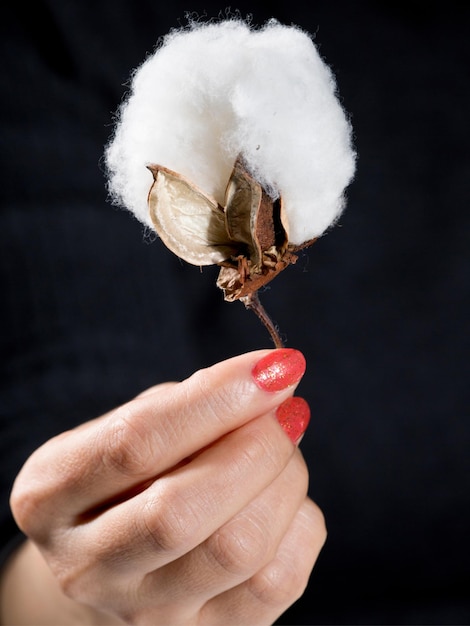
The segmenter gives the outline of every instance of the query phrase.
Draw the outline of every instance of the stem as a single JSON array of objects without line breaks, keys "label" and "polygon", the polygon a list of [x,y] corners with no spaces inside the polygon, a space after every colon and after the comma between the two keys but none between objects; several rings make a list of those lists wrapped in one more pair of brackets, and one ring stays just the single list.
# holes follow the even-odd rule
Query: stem
[{"label": "stem", "polygon": [[276,348],[283,348],[284,344],[279,335],[278,331],[259,299],[258,292],[255,292],[241,298],[240,299],[244,304],[246,308],[251,310],[256,314],[268,331],[273,341]]}]

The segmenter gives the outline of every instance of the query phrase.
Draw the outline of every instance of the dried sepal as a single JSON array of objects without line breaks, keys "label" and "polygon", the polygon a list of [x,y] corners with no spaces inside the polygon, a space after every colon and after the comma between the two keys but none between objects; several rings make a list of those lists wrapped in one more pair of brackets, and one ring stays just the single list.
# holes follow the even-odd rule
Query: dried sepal
[{"label": "dried sepal", "polygon": [[243,163],[242,159],[238,157],[227,185],[223,207],[179,174],[159,165],[148,166],[154,177],[154,182],[150,190],[148,200],[150,215],[156,231],[168,248],[187,262],[198,266],[216,264],[221,266],[216,285],[224,291],[224,300],[233,301],[238,299],[257,314],[269,331],[276,346],[283,345],[276,329],[259,301],[258,290],[269,282],[290,264],[295,263],[297,259],[296,251],[313,243],[315,239],[300,246],[289,245],[287,220],[283,210],[282,199],[273,201],[260,184],[251,177]]},{"label": "dried sepal", "polygon": [[269,282],[290,264],[295,263],[297,259],[295,252],[304,247],[312,244],[314,240],[301,246],[289,245],[287,220],[283,210],[282,198],[274,202],[266,193],[260,184],[252,178],[246,170],[241,159],[237,159],[227,187],[225,201],[225,212],[228,232],[237,235],[239,241],[246,245],[245,251],[241,247],[239,254],[219,263],[222,267],[216,284],[223,289],[225,299],[229,301],[240,299],[246,303],[254,293]]},{"label": "dried sepal", "polygon": [[148,169],[153,173],[154,181],[149,193],[148,204],[151,218],[157,233],[168,248],[178,256],[189,263],[200,266],[216,264],[237,253],[237,246],[230,242],[226,231],[224,210],[220,205],[179,174],[159,165],[150,165]]}]

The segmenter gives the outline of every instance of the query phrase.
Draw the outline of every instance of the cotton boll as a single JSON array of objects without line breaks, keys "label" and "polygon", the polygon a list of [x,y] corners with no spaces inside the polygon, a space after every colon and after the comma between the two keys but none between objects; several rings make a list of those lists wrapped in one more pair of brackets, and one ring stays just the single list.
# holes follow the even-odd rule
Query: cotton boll
[{"label": "cotton boll", "polygon": [[349,127],[335,95],[335,83],[331,73],[321,60],[308,36],[298,30],[274,25],[257,34],[253,41],[252,64],[248,67],[237,92],[234,105],[241,120],[246,148],[244,155],[251,170],[264,186],[273,193],[282,195],[289,223],[289,240],[295,244],[300,244],[323,233],[339,214],[343,206],[342,193],[351,178],[354,168],[354,160],[349,141]]},{"label": "cotton boll", "polygon": [[246,28],[237,28],[238,37],[231,36],[229,50],[225,50],[222,32],[233,32],[230,22],[221,29],[213,26],[175,33],[168,36],[157,53],[148,58],[135,74],[132,82],[131,93],[121,109],[116,134],[107,151],[107,161],[110,174],[110,191],[115,200],[133,211],[140,220],[151,226],[147,206],[147,195],[152,179],[145,166],[150,163],[161,163],[183,174],[221,201],[235,156],[225,151],[226,135],[234,125],[232,107],[227,97],[224,82],[230,83],[230,77],[237,71],[238,59],[230,54],[231,49],[238,49],[240,36],[247,32]]},{"label": "cotton boll", "polygon": [[121,108],[115,134],[106,152],[110,191],[114,201],[127,207],[145,224],[152,226],[147,205],[147,198],[152,178],[145,165],[157,163],[182,174],[207,194],[222,203],[227,182],[237,155],[242,155],[250,172],[273,197],[282,196],[288,220],[290,244],[299,245],[322,234],[337,218],[344,206],[343,194],[354,173],[354,156],[350,139],[350,127],[337,99],[335,82],[331,72],[321,59],[309,36],[297,28],[284,26],[273,20],[260,30],[254,30],[240,20],[228,20],[217,24],[195,25],[167,36],[159,49],[144,62],[134,75],[129,96]]}]

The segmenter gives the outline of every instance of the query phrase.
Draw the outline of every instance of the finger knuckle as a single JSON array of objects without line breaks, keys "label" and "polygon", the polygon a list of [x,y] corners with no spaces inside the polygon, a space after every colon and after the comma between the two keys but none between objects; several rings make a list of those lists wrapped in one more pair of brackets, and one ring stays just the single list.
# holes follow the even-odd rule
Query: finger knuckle
[{"label": "finger knuckle", "polygon": [[293,603],[304,593],[313,567],[327,536],[325,519],[321,510],[314,502],[307,498],[298,513],[296,520],[297,530],[296,547],[291,546],[290,551],[281,550],[273,560],[250,579],[249,584],[249,589],[259,602],[269,606],[286,607]]},{"label": "finger knuckle", "polygon": [[[109,568],[108,553],[103,559],[103,551],[95,549],[95,545],[80,545],[80,552],[77,548],[65,557],[67,550],[63,545],[61,550],[48,556],[48,565],[57,586],[65,597],[83,606],[100,607],[104,610],[121,615],[123,619],[126,615],[126,611],[129,611],[129,617],[134,607],[138,605],[138,582],[129,578],[128,573]],[[107,585],[102,582],[109,579],[112,575],[113,585]],[[91,623],[85,618],[79,624]],[[126,590],[121,594],[115,592],[118,590]],[[63,536],[64,542],[67,540],[67,536]],[[137,623],[123,620],[127,623]]]},{"label": "finger knuckle", "polygon": [[237,523],[229,523],[220,529],[207,541],[206,550],[214,562],[226,572],[239,576],[249,576],[260,567],[260,563],[264,563],[270,550],[269,534],[255,523]]},{"label": "finger knuckle", "polygon": [[12,491],[10,498],[10,508],[18,526],[25,534],[29,536],[33,535],[34,529],[40,516],[41,507],[40,500],[35,492],[29,488],[22,482],[17,482]]},{"label": "finger knuckle", "polygon": [[104,592],[102,585],[98,584],[96,578],[92,573],[86,572],[70,567],[64,568],[56,569],[53,573],[58,588],[64,597],[84,607],[89,606],[114,607],[115,599],[109,598],[109,594]]},{"label": "finger knuckle", "polygon": [[159,486],[158,491],[147,501],[141,518],[142,522],[140,532],[146,542],[150,544],[152,550],[160,554],[178,555],[183,553],[192,547],[202,521],[200,513],[189,498],[180,493],[178,488],[172,485]]},{"label": "finger knuckle", "polygon": [[112,470],[126,477],[145,476],[149,466],[149,460],[152,456],[152,446],[147,432],[140,422],[138,413],[131,402],[121,407],[115,412],[104,433],[107,441],[103,448],[105,452],[102,460],[103,464]]},{"label": "finger knuckle", "polygon": [[51,504],[56,494],[61,488],[60,480],[53,477],[44,472],[35,472],[33,467],[25,467],[19,474],[13,486],[10,496],[10,509],[18,526],[25,534],[41,543],[51,531],[59,523],[59,517]]},{"label": "finger knuckle", "polygon": [[60,567],[55,567],[51,566],[57,584],[63,595],[70,599],[80,601],[84,599],[90,600],[89,596],[83,593],[82,587],[83,575],[82,573],[77,572],[75,568],[62,566]]},{"label": "finger knuckle", "polygon": [[255,597],[257,601],[267,606],[274,607],[283,607],[291,604],[301,597],[307,585],[311,569],[294,567],[292,563],[290,563],[276,559],[252,577],[249,582],[249,587],[251,594]]}]

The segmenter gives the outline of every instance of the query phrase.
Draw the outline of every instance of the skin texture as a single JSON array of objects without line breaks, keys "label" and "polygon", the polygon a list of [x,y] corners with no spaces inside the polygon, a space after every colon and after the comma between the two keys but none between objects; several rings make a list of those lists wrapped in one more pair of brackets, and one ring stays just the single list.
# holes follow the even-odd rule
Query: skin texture
[{"label": "skin texture", "polygon": [[307,497],[308,474],[302,455],[283,430],[275,416],[279,406],[293,395],[299,377],[284,377],[286,384],[273,392],[260,388],[252,377],[253,367],[270,351],[261,351],[239,356],[196,373],[185,381],[156,386],[114,411],[50,440],[29,458],[15,482],[10,503],[17,522],[29,538],[5,570],[1,584],[3,623],[13,624],[133,624],[137,625],[178,624],[270,624],[301,595],[326,536],[324,520],[319,508]]}]

